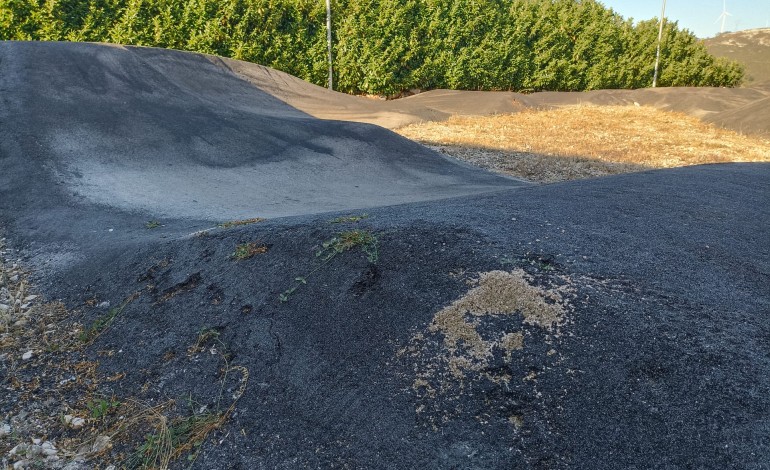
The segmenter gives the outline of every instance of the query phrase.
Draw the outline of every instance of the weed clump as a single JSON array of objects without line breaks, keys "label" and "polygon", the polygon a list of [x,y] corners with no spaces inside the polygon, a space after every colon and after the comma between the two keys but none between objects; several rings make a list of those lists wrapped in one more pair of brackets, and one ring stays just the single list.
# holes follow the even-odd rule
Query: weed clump
[{"label": "weed clump", "polygon": [[250,258],[258,254],[265,254],[268,250],[268,246],[252,242],[237,245],[235,251],[231,254],[231,258],[238,261],[245,260]]},{"label": "weed clump", "polygon": [[325,261],[332,259],[337,255],[343,252],[348,251],[356,247],[360,247],[363,252],[367,254],[368,260],[373,264],[377,262],[378,258],[377,238],[370,231],[362,230],[353,230],[340,233],[322,244],[322,248],[315,255]]},{"label": "weed clump", "polygon": [[305,276],[301,276],[295,277],[294,282],[291,287],[279,295],[280,302],[287,302],[292,294],[302,285],[307,283],[307,277],[309,277],[319,270],[338,255],[356,248],[360,248],[362,252],[366,254],[369,262],[373,264],[377,263],[379,257],[378,246],[378,239],[375,234],[368,230],[352,230],[339,233],[330,239],[322,243],[321,247],[316,253],[316,258],[321,260],[322,263]]}]

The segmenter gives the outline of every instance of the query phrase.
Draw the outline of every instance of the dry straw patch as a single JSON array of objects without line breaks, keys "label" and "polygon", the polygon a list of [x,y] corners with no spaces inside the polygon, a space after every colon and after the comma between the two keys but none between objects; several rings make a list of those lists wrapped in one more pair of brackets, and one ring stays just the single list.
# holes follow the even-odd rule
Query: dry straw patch
[{"label": "dry straw patch", "polygon": [[736,162],[770,162],[770,141],[743,135],[705,123],[688,115],[639,106],[595,106],[579,105],[547,110],[526,110],[515,114],[479,117],[455,116],[444,122],[431,122],[403,127],[397,131],[402,135],[474,164],[538,182],[552,182],[643,170],[653,168],[666,168],[711,163]]}]

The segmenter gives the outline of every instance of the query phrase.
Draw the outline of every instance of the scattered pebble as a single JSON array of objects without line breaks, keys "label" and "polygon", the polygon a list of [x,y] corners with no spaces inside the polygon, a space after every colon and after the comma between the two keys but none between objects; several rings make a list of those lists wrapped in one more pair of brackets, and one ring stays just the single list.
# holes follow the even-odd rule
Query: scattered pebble
[{"label": "scattered pebble", "polygon": [[98,309],[99,308],[105,309],[110,307],[110,302],[108,301],[104,301],[97,305]]},{"label": "scattered pebble", "polygon": [[3,423],[0,427],[0,437],[2,437],[11,434],[12,427],[7,423]]},{"label": "scattered pebble", "polygon": [[81,427],[85,424],[85,420],[83,418],[77,417],[70,415],[65,415],[64,418],[64,422],[70,426],[75,429],[77,429]]},{"label": "scattered pebble", "polygon": [[22,360],[28,360],[32,358],[34,354],[35,353],[31,350],[26,352],[22,355]]}]

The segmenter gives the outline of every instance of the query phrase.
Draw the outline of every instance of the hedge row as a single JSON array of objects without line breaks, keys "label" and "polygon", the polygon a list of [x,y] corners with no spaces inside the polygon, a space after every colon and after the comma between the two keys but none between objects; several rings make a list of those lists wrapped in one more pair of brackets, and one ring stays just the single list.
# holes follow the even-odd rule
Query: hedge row
[{"label": "hedge row", "polygon": [[[656,19],[633,24],[595,0],[333,0],[334,63],[336,89],[353,93],[392,94],[410,88],[441,88],[487,90],[586,90],[608,88],[637,88],[651,85],[658,29]],[[94,41],[163,47],[215,54],[268,65],[322,86],[327,81],[325,2],[319,0],[0,0],[0,39]],[[736,63],[714,58],[691,32],[679,29],[676,23],[666,23],[659,86],[736,86],[743,78],[743,68]]]}]

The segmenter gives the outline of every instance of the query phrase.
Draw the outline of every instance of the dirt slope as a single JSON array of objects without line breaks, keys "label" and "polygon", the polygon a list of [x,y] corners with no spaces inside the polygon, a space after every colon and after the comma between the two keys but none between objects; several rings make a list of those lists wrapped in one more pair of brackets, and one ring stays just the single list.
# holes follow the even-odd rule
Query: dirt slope
[{"label": "dirt slope", "polygon": [[748,30],[724,33],[704,40],[705,45],[710,53],[719,57],[723,57],[741,62],[746,68],[747,75],[745,85],[750,86],[767,85],[770,81],[770,28],[759,28]]}]

